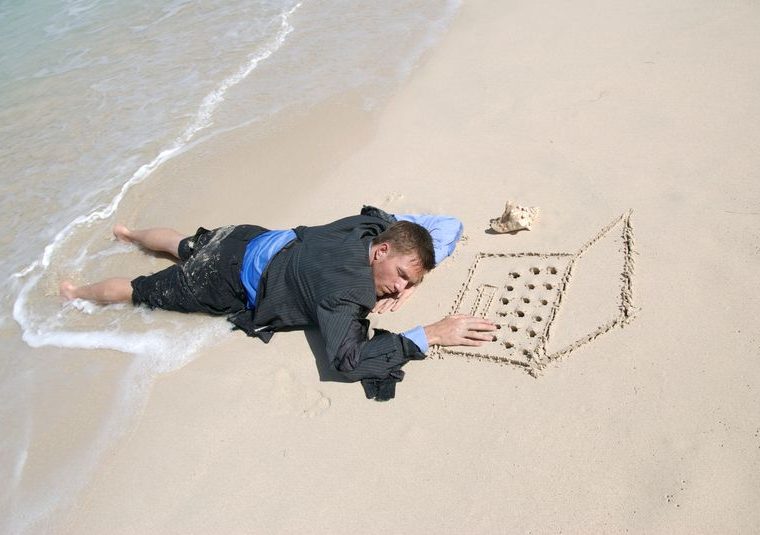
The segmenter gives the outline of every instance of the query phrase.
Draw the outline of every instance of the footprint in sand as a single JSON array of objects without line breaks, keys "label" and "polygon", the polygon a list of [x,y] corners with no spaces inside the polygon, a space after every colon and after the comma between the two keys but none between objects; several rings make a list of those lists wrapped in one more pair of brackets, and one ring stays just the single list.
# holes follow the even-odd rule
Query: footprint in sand
[{"label": "footprint in sand", "polygon": [[272,392],[271,396],[277,409],[284,413],[298,415],[311,418],[321,414],[330,408],[331,400],[321,392],[298,382],[288,370],[281,368],[274,375]]}]

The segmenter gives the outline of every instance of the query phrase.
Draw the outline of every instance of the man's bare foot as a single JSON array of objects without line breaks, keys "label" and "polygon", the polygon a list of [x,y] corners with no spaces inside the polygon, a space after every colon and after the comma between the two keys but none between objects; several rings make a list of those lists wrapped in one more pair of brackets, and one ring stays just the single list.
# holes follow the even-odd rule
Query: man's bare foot
[{"label": "man's bare foot", "polygon": [[71,280],[65,280],[60,283],[59,288],[59,294],[64,300],[69,301],[77,298],[76,292],[77,288]]},{"label": "man's bare foot", "polygon": [[113,234],[118,240],[130,243],[134,240],[132,237],[131,232],[125,225],[121,224],[116,224],[113,228]]}]

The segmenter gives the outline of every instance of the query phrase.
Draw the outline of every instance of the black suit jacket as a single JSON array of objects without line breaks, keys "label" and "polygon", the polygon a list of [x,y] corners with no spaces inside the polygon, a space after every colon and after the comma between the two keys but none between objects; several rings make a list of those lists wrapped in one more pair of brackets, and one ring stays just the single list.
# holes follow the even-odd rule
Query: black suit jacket
[{"label": "black suit jacket", "polygon": [[266,342],[276,330],[317,325],[325,341],[327,354],[333,367],[351,381],[362,380],[368,397],[387,400],[395,394],[395,383],[403,378],[402,366],[411,359],[425,358],[418,347],[406,337],[377,329],[373,337],[369,338],[369,322],[366,317],[376,303],[374,280],[369,263],[370,241],[394,222],[394,218],[377,209],[365,207],[360,215],[344,218],[326,225],[294,228],[297,237],[272,259],[261,280],[255,309],[235,315],[229,319],[250,335],[260,337]]}]

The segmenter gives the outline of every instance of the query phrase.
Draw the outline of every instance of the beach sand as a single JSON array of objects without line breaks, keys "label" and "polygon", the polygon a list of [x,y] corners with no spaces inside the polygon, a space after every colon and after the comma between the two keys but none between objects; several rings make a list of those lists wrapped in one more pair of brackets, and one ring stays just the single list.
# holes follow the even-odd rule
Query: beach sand
[{"label": "beach sand", "polygon": [[[43,533],[618,533],[751,533],[760,531],[760,383],[757,270],[760,266],[759,183],[760,7],[750,2],[697,3],[499,2],[466,1],[451,29],[384,109],[366,113],[351,94],[279,120],[266,138],[253,129],[233,131],[166,163],[155,178],[134,188],[120,209],[119,219],[132,226],[170,225],[190,233],[197,227],[252,222],[272,228],[327,222],[373,204],[393,212],[448,213],[462,218],[466,236],[454,255],[429,276],[410,302],[397,313],[371,317],[374,325],[395,330],[432,322],[450,312],[477,253],[575,252],[611,220],[630,209],[636,241],[632,282],[636,317],[624,328],[615,328],[547,366],[536,379],[517,367],[449,354],[408,364],[395,399],[385,404],[366,400],[359,385],[323,380],[318,334],[279,333],[268,346],[234,332],[182,368],[159,378],[132,429],[107,452],[73,506],[36,526]],[[597,326],[599,309],[617,310],[616,286],[594,278],[595,273],[619,276],[621,258],[614,249],[577,266],[576,313],[564,319],[565,331]],[[499,235],[487,233],[489,219],[500,215],[507,198],[542,210],[533,231]]]}]

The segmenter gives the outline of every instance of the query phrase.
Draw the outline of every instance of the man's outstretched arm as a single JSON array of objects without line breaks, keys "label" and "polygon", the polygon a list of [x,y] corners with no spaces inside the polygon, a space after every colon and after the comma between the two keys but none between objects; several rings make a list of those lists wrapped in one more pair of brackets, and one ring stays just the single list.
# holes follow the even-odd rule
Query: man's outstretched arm
[{"label": "man's outstretched arm", "polygon": [[[319,327],[326,344],[326,349],[332,365],[349,379],[356,380],[367,378],[386,378],[409,360],[422,358],[429,345],[462,345],[477,346],[495,339],[492,332],[499,328],[495,324],[482,318],[467,316],[451,316],[429,325],[412,329],[401,335],[378,330],[371,340],[368,335],[369,322],[363,318],[361,306],[349,301],[338,299],[324,304],[318,311]],[[415,339],[420,333],[423,339],[418,343]]]}]

